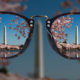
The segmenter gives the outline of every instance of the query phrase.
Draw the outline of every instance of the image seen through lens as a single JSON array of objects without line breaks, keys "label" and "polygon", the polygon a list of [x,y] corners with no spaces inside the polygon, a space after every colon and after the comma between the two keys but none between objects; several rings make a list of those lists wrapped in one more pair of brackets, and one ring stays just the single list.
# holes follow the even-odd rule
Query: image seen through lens
[{"label": "image seen through lens", "polygon": [[80,36],[79,38],[80,30],[79,32],[80,28],[79,25],[80,27],[80,15],[78,14],[73,14],[71,15],[66,15],[59,17],[52,23],[51,28],[51,33],[55,41],[56,45],[60,52],[60,54],[66,56],[68,58],[80,58]]},{"label": "image seen through lens", "polygon": [[30,31],[29,26],[26,20],[23,18],[19,16],[10,14],[0,14],[0,37],[1,35],[0,42],[0,57],[9,57],[15,55],[16,55],[22,50],[24,45],[25,45],[25,42],[28,37],[28,35]]}]

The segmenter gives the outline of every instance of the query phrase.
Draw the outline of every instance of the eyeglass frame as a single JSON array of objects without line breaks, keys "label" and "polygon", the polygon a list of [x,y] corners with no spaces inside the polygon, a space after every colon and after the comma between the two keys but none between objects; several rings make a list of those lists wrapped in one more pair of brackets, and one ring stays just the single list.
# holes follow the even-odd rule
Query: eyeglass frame
[{"label": "eyeglass frame", "polygon": [[[64,58],[68,58],[67,56],[60,53],[59,49],[57,48],[56,43],[53,37],[53,38],[50,30],[51,30],[51,26],[53,22],[58,18],[62,16],[65,16],[65,15],[80,14],[80,12],[68,12],[68,13],[61,14],[50,19],[48,16],[42,16],[42,15],[33,16],[31,18],[28,18],[25,16],[18,13],[14,13],[14,12],[6,12],[6,11],[0,11],[0,14],[12,14],[12,15],[15,15],[20,17],[23,18],[27,22],[30,28],[29,37],[27,39],[23,47],[23,49],[17,54],[9,57],[6,57],[6,59],[10,59],[10,58],[13,58],[18,56],[21,55],[27,48],[29,46],[29,44],[32,38],[32,34],[34,29],[34,19],[33,18],[35,18],[35,17],[45,17],[46,18],[46,29],[47,29],[47,33],[49,37],[48,37],[49,40],[51,40],[49,41],[51,43],[51,46],[55,46],[54,48],[52,47],[54,51],[55,50],[57,53],[59,53],[59,55],[63,56]],[[77,59],[77,58],[70,57],[69,59],[73,59],[73,60]],[[30,21],[33,21],[33,23],[30,23]],[[1,57],[3,60],[5,57]],[[30,25],[33,25],[33,26],[30,27]],[[48,26],[47,26],[48,25]],[[50,41],[51,41],[51,42]],[[79,59],[80,59],[80,58]]]}]

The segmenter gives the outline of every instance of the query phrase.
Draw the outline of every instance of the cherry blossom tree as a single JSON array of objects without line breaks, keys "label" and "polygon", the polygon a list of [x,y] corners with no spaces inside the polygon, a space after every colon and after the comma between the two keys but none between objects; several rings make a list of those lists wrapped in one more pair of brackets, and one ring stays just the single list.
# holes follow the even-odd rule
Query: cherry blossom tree
[{"label": "cherry blossom tree", "polygon": [[60,40],[65,40],[63,41],[67,40],[68,34],[64,32],[65,27],[66,28],[69,29],[71,25],[73,19],[68,16],[65,17],[63,16],[57,19],[52,23],[51,30],[53,36],[56,42],[58,42]]},{"label": "cherry blossom tree", "polygon": [[0,11],[4,11],[15,12],[19,12],[23,11],[28,7],[26,5],[22,5],[22,1],[23,2],[27,0],[0,0]]},{"label": "cherry blossom tree", "polygon": [[69,0],[63,0],[65,1],[61,1],[60,5],[61,9],[57,11],[55,17],[57,15],[61,15],[59,14],[64,13],[65,9],[69,12],[79,12],[79,8],[78,5],[80,5],[80,0],[74,0],[77,2],[74,4],[79,4],[74,7],[74,5],[73,1]]},{"label": "cherry blossom tree", "polygon": [[[13,35],[18,38],[17,38],[19,40],[21,37],[26,38],[28,35],[29,34],[30,28],[27,22],[23,19],[23,21],[19,22],[22,18],[21,18],[17,16],[17,18],[15,19],[13,19],[11,23],[9,23],[10,26],[9,27],[9,29],[15,31],[16,33]],[[15,24],[15,27],[12,27]],[[18,34],[18,33],[20,33]],[[20,34],[20,35],[19,35]]]},{"label": "cherry blossom tree", "polygon": [[72,2],[69,0],[65,0],[65,1],[61,3],[61,6],[64,8],[70,8],[72,6]]},{"label": "cherry blossom tree", "polygon": [[80,4],[80,0],[76,0],[77,3]]}]

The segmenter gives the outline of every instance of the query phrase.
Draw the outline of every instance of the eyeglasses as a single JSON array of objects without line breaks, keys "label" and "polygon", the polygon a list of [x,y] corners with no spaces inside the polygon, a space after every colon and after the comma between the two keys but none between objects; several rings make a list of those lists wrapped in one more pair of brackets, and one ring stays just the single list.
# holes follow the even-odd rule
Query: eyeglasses
[{"label": "eyeglasses", "polygon": [[79,59],[80,57],[80,43],[79,45],[80,41],[78,39],[80,38],[79,35],[80,32],[78,31],[80,24],[80,12],[68,13],[62,14],[53,18],[50,19],[48,16],[32,16],[30,19],[22,15],[16,13],[10,12],[0,12],[0,58],[8,58],[6,59],[16,57],[23,53],[27,48],[32,38],[32,36],[34,28],[34,21],[35,23],[34,17],[45,17],[46,19],[46,24],[45,24],[46,26],[48,38],[51,45],[53,49],[54,50],[62,56],[68,59]]}]

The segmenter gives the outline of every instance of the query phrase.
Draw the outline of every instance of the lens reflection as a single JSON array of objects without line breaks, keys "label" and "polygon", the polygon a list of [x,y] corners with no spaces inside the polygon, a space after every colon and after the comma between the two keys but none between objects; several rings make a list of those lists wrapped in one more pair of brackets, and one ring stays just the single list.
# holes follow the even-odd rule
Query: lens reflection
[{"label": "lens reflection", "polygon": [[15,55],[16,55],[22,50],[26,40],[28,37],[29,32],[30,32],[28,24],[24,18],[22,18],[19,16],[14,15],[10,14],[0,14],[0,57],[9,57]]},{"label": "lens reflection", "polygon": [[54,39],[56,43],[57,48],[59,49],[60,53],[68,58],[80,58],[80,36],[79,38],[80,30],[80,15],[76,14],[78,15],[74,14],[72,15],[68,15],[62,16],[58,18],[52,23],[51,28],[51,32]]}]

